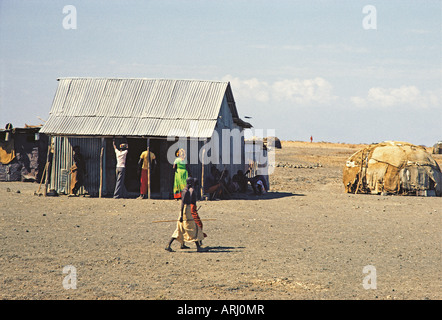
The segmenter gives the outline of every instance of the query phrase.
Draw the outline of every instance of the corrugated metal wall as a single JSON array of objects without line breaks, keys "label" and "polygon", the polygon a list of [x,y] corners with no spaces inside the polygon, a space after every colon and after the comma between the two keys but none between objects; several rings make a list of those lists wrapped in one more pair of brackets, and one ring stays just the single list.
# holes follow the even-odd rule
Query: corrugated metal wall
[{"label": "corrugated metal wall", "polygon": [[50,186],[49,189],[54,189],[60,194],[69,194],[70,178],[70,174],[65,180],[63,176],[65,170],[70,173],[70,169],[73,164],[73,147],[77,145],[80,147],[80,151],[84,158],[86,163],[87,176],[85,178],[84,187],[80,188],[79,194],[89,194],[93,196],[97,196],[99,191],[100,175],[100,162],[101,140],[100,138],[74,138],[57,136],[53,138],[54,150],[54,154],[51,172]]},{"label": "corrugated metal wall", "polygon": [[[100,178],[100,160],[101,138],[75,138],[56,136],[53,141],[54,149],[54,154],[49,185],[49,189],[53,189],[60,194],[69,194],[70,184],[70,175],[66,175],[73,164],[73,147],[78,145],[85,159],[88,174],[85,179],[84,187],[80,189],[79,194],[89,194],[92,196],[98,196],[99,192]],[[173,187],[173,175],[172,164],[165,163],[167,151],[174,143],[163,140],[161,150],[162,164],[160,164],[160,189],[161,197],[166,198],[172,195]],[[219,163],[214,165],[221,171],[225,169],[229,171],[230,178],[240,169],[245,171],[244,159],[241,164],[233,164],[233,145],[231,145],[230,159],[230,163],[222,163],[222,135],[219,131],[220,136],[218,157],[219,155]],[[104,194],[109,193],[113,190],[113,182],[108,187],[106,183],[106,174],[114,173],[109,171],[109,164],[115,162],[113,156],[112,159],[103,159],[104,165],[103,180]],[[187,156],[189,162],[191,155],[188,153],[197,149],[199,154],[201,149],[205,142],[201,141],[188,139],[185,148],[188,152]],[[189,168],[192,173],[193,177],[198,179],[201,188],[202,178],[202,165],[199,160],[197,164],[190,164]],[[209,174],[211,164],[208,162],[206,153],[205,158],[205,178]],[[191,143],[197,142],[197,147],[191,147]],[[108,148],[110,153],[114,155],[110,148]],[[243,151],[242,160],[245,156]],[[113,164],[110,168],[114,169]]]}]

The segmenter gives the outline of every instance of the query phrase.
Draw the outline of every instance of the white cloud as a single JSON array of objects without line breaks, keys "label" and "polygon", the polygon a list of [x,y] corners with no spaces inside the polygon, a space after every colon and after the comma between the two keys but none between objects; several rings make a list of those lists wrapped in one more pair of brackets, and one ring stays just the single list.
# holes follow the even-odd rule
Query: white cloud
[{"label": "white cloud", "polygon": [[380,105],[388,107],[398,105],[400,104],[415,103],[421,94],[419,89],[414,86],[403,86],[399,88],[386,89],[377,87],[369,89],[367,97],[368,101],[371,101]]},{"label": "white cloud", "polygon": [[350,100],[355,106],[362,107],[398,107],[409,106],[417,108],[425,108],[438,106],[441,102],[440,100],[441,92],[429,91],[422,92],[420,89],[412,85],[410,86],[402,86],[398,88],[390,88],[374,87],[369,89],[366,97],[351,97]]},{"label": "white cloud", "polygon": [[255,78],[248,79],[246,80],[242,80],[236,77],[232,77],[228,75],[222,78],[223,81],[230,81],[234,91],[235,97],[240,99],[255,100],[261,102],[268,102],[270,97],[269,87],[267,83],[259,80]]},{"label": "white cloud", "polygon": [[418,108],[423,109],[427,108],[442,107],[442,89],[436,90],[427,90],[423,91],[414,85],[403,86],[395,88],[373,87],[368,90],[366,96],[337,97],[333,93],[333,86],[326,79],[319,77],[308,79],[298,79],[300,78],[278,80],[270,83],[256,78],[242,79],[228,75],[222,77],[222,81],[230,81],[237,101],[253,101],[267,103],[289,103],[295,106],[313,106],[328,105],[332,103],[335,105],[346,105],[350,104],[352,107],[365,108]]},{"label": "white cloud", "polygon": [[330,83],[322,78],[318,77],[313,79],[307,79],[303,80],[299,79],[288,79],[275,82],[272,86],[272,93],[274,98],[279,101],[283,100],[295,102],[301,104],[308,104],[313,102],[318,103],[327,103],[337,98],[332,95],[332,87]]},{"label": "white cloud", "polygon": [[354,96],[356,97],[351,97],[350,100],[353,104],[354,105],[358,107],[365,107],[366,105],[367,104],[365,99],[360,97]]},{"label": "white cloud", "polygon": [[223,77],[223,81],[230,81],[234,89],[235,95],[238,99],[242,99],[255,100],[261,102],[267,102],[271,100],[293,102],[298,104],[325,103],[331,102],[337,98],[332,93],[332,85],[324,79],[319,77],[312,79],[287,79],[276,81],[270,84],[264,81],[261,81],[255,78],[243,80],[228,75]]}]

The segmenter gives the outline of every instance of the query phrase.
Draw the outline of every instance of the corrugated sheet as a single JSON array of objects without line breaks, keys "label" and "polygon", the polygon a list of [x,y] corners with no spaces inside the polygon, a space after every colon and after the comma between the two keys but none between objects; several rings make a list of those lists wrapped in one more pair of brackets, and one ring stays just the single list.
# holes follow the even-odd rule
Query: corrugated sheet
[{"label": "corrugated sheet", "polygon": [[47,134],[71,136],[77,135],[84,136],[153,136],[161,137],[174,136],[180,136],[196,138],[204,138],[211,137],[217,120],[182,120],[162,119],[140,118],[118,118],[114,117],[110,118],[104,117],[60,117],[52,117],[45,123]]},{"label": "corrugated sheet", "polygon": [[80,194],[98,195],[99,190],[100,172],[100,161],[101,139],[97,138],[90,138],[86,139],[78,138],[54,137],[54,159],[51,171],[50,185],[49,189],[53,189],[62,194],[69,194],[70,176],[69,174],[67,178],[61,173],[66,170],[69,172],[73,164],[73,147],[77,145],[80,146],[80,151],[85,159],[87,175],[85,178],[84,185],[79,191]]},{"label": "corrugated sheet", "polygon": [[[71,78],[61,78],[55,95],[49,118],[40,132],[53,135],[106,136],[150,136],[165,137],[179,131],[180,136],[206,138],[212,135],[224,96],[228,90],[227,96],[233,98],[228,82],[222,82],[191,80],[141,79]],[[232,114],[237,115],[234,101],[229,101],[229,107],[233,106]]]}]

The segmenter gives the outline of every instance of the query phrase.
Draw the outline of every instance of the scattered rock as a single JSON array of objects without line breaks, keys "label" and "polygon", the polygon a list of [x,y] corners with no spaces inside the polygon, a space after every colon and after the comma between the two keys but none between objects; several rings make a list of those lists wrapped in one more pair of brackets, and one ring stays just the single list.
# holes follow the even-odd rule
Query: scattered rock
[{"label": "scattered rock", "polygon": [[294,168],[309,169],[313,169],[323,167],[323,165],[319,163],[312,165],[295,164],[283,163],[279,163],[275,165],[277,166],[275,167],[290,168]]}]

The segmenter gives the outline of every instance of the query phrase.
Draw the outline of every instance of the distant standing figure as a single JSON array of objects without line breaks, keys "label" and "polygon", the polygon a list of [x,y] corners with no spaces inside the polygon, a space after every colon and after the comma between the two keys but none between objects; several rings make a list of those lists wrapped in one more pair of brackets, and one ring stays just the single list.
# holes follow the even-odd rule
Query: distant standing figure
[{"label": "distant standing figure", "polygon": [[125,178],[125,167],[126,159],[128,151],[128,145],[124,143],[120,145],[120,150],[116,147],[115,142],[115,140],[113,140],[113,144],[116,155],[117,160],[116,171],[116,182],[114,194],[114,198],[120,198],[125,197],[127,193],[124,182]]},{"label": "distant standing figure", "polygon": [[140,195],[139,199],[143,199],[146,198],[147,194],[149,180],[148,182],[148,161],[150,161],[150,168],[151,172],[153,172],[155,168],[156,164],[156,158],[155,154],[150,151],[146,150],[141,153],[140,158],[138,164],[140,170],[141,168],[140,187]]},{"label": "distant standing figure", "polygon": [[192,214],[191,209],[191,205],[196,203],[196,194],[194,188],[194,179],[189,177],[186,181],[187,184],[182,193],[181,202],[181,207],[179,219],[177,222],[177,227],[165,249],[166,250],[172,252],[171,245],[175,239],[181,243],[181,249],[185,249],[189,248],[183,243],[188,242],[195,242],[198,251],[204,251],[201,247],[200,242],[204,239],[204,235],[201,228],[195,221]]},{"label": "distant standing figure", "polygon": [[76,196],[77,193],[81,186],[83,186],[84,182],[84,178],[87,174],[86,171],[86,167],[83,155],[80,152],[80,147],[78,146],[74,146],[73,151],[73,159],[74,163],[71,168],[70,175],[71,173],[70,196]]},{"label": "distant standing figure", "polygon": [[313,140],[313,139],[312,135],[310,138],[311,144]]},{"label": "distant standing figure", "polygon": [[180,149],[178,152],[178,155],[174,162],[173,168],[175,172],[174,177],[174,185],[173,190],[174,198],[176,199],[180,199],[182,195],[181,194],[182,190],[186,187],[186,181],[189,176],[190,176],[186,159],[186,153],[184,149]]}]

